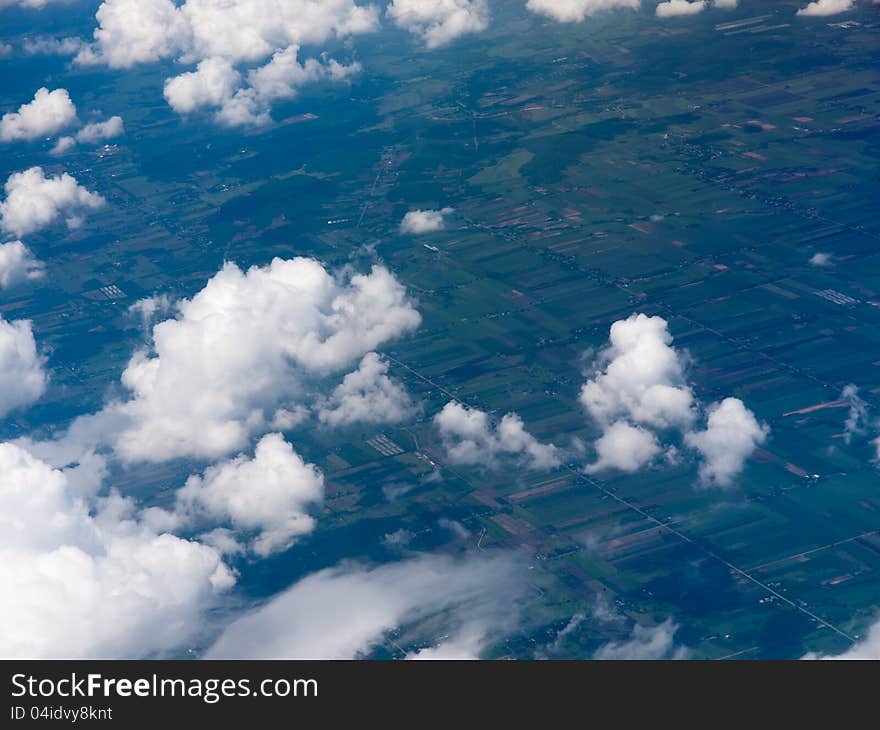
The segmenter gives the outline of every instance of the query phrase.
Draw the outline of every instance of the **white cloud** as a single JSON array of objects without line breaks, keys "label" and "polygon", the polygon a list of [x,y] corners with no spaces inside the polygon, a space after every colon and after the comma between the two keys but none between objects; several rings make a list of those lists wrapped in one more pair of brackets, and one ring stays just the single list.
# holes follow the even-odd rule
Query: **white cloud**
[{"label": "white cloud", "polygon": [[434,423],[440,434],[449,460],[457,464],[485,466],[496,469],[504,458],[511,459],[524,468],[540,470],[556,468],[562,463],[562,452],[555,445],[542,443],[526,431],[520,417],[513,413],[506,414],[497,425],[491,424],[487,414],[481,410],[468,408],[451,400],[434,418]]},{"label": "white cloud", "polygon": [[278,409],[284,417],[298,398],[306,396],[309,383],[343,371],[379,345],[414,329],[421,322],[402,285],[385,269],[376,265],[369,274],[330,274],[315,259],[297,258],[290,260],[275,259],[268,266],[251,268],[245,273],[229,262],[192,299],[179,302],[177,317],[156,324],[152,329],[153,351],[136,353],[124,371],[121,382],[132,392],[131,400],[111,407],[131,421],[116,439],[116,450],[126,461],[158,461],[183,456],[213,458],[245,447],[250,434],[267,429]]},{"label": "white cloud", "polygon": [[[572,635],[587,619],[586,613],[579,612],[571,616],[567,624],[560,630],[556,634],[553,641],[547,645],[545,649],[538,650],[536,654],[536,658],[545,659],[549,657],[558,655],[568,637]],[[618,620],[618,618],[605,603],[599,603],[601,599],[597,599],[597,609],[600,605],[604,613],[600,614],[598,611],[594,611],[594,617],[600,621],[604,621],[606,616],[613,616],[613,620]]]},{"label": "white cloud", "polygon": [[386,11],[387,15],[399,27],[421,37],[428,49],[440,47],[465,34],[482,32],[488,27],[489,11],[486,0],[392,0]]},{"label": "white cloud", "polygon": [[[863,436],[869,432],[875,433],[878,423],[870,417],[868,404],[858,395],[859,389],[855,384],[848,384],[843,388],[840,399],[846,402],[849,406],[847,417],[844,423],[843,439],[846,445],[851,445],[854,436]],[[880,435],[871,439],[870,443],[876,449],[875,461],[880,463]]]},{"label": "white cloud", "polygon": [[809,264],[819,267],[825,267],[831,265],[833,258],[831,254],[826,252],[818,252],[809,258]]},{"label": "white cloud", "polygon": [[319,410],[318,417],[321,422],[335,427],[357,423],[399,423],[413,415],[415,408],[406,390],[397,382],[388,376],[389,364],[376,353],[372,352],[365,355],[356,370],[348,374]]},{"label": "white cloud", "polygon": [[623,8],[637,10],[641,5],[641,0],[527,0],[526,6],[531,12],[547,16],[560,22],[581,22],[587,17],[596,13],[617,8]]},{"label": "white cloud", "polygon": [[112,68],[127,68],[141,63],[157,61],[179,53],[190,36],[190,30],[180,11],[172,0],[105,0],[98,9],[96,16],[99,25],[94,32],[94,46],[81,50],[76,59],[81,63],[105,63]]},{"label": "white cloud", "polygon": [[604,660],[647,660],[686,659],[687,651],[684,647],[675,648],[674,639],[678,627],[670,618],[662,623],[652,627],[636,624],[633,629],[630,638],[621,642],[611,642],[599,648],[593,658]]},{"label": "white cloud", "polygon": [[471,555],[458,560],[443,556],[424,556],[372,568],[348,563],[307,576],[262,607],[231,624],[207,653],[207,658],[242,658],[341,659],[362,657],[381,644],[389,630],[402,629],[415,640],[433,639],[436,645],[438,634],[452,636],[459,649],[464,641],[469,652],[481,651],[517,621],[516,602],[523,588],[521,563],[507,555],[488,557]]},{"label": "white cloud", "polygon": [[217,593],[233,584],[233,578],[214,549],[167,534],[156,534],[132,517],[132,504],[116,496],[89,504],[72,487],[68,476],[35,458],[21,447],[0,443],[0,596],[0,656],[7,658],[83,657],[132,658],[159,655],[173,650],[203,627],[203,612],[213,604]]},{"label": "white cloud", "polygon": [[[21,106],[18,111],[4,114],[0,122],[0,141],[29,140],[53,135],[59,131],[74,124],[77,120],[76,108],[65,89],[58,89],[51,91],[44,87],[36,92],[33,100]],[[74,146],[76,142],[87,143],[96,143],[122,134],[124,130],[123,119],[117,115],[103,121],[86,124],[75,135],[60,137],[51,154],[62,154]],[[36,48],[30,47],[31,52],[36,52]]]},{"label": "white cloud", "polygon": [[695,418],[693,393],[684,380],[682,359],[671,345],[672,338],[665,320],[659,317],[649,317],[643,314],[636,314],[613,324],[610,331],[610,345],[599,354],[598,364],[602,369],[582,387],[580,402],[598,423],[607,425],[621,418],[627,418],[635,423],[656,428],[689,427]]},{"label": "white cloud", "polygon": [[[291,98],[302,84],[323,79],[338,80],[359,69],[357,64],[346,66],[326,58],[297,59],[302,46],[319,47],[332,39],[343,39],[378,29],[378,9],[373,5],[359,5],[350,0],[189,0],[178,6],[169,0],[105,0],[96,15],[99,24],[94,33],[94,43],[76,56],[79,63],[104,63],[115,68],[126,68],[141,63],[173,58],[187,64],[198,64],[196,72],[188,72],[166,82],[166,96],[174,108],[186,112],[205,106],[219,107],[219,120],[231,125],[258,124],[267,122],[269,105],[276,99]],[[253,67],[272,57],[262,68],[251,68],[248,86],[238,89],[242,67]]]},{"label": "white cloud", "polygon": [[851,442],[853,436],[860,435],[864,433],[868,424],[868,412],[867,405],[863,399],[858,395],[858,389],[856,385],[852,384],[848,384],[843,390],[841,394],[841,399],[849,403],[849,410],[847,418],[844,425],[844,441],[848,446]]},{"label": "white cloud", "polygon": [[[103,472],[102,461],[107,457],[93,457],[99,445],[103,444],[105,436],[116,432],[125,425],[125,419],[117,413],[102,411],[96,414],[90,414],[76,418],[63,436],[44,440],[35,440],[29,437],[18,438],[14,443],[26,450],[35,457],[58,469],[67,469],[74,465],[82,466],[83,459],[91,466],[93,488],[99,487]],[[85,473],[88,469],[79,468],[80,477],[77,481],[77,485],[84,479],[89,480]]]},{"label": "white cloud", "polygon": [[798,16],[826,16],[838,14],[852,10],[855,6],[855,0],[817,0],[796,11]]},{"label": "white cloud", "polygon": [[385,546],[392,549],[401,549],[407,547],[415,536],[412,532],[403,528],[399,528],[398,530],[383,535],[382,541]]},{"label": "white cloud", "polygon": [[29,9],[42,9],[52,3],[64,2],[68,0],[0,0],[0,8],[10,6],[17,6]]},{"label": "white cloud", "polygon": [[179,8],[191,31],[193,40],[188,50],[202,58],[221,55],[240,61],[260,61],[289,46],[318,45],[333,37],[342,38],[375,30],[378,25],[378,10],[372,5],[358,5],[351,0],[235,0],[219,3],[214,0],[188,0]]},{"label": "white cloud", "polygon": [[608,427],[595,444],[597,458],[596,462],[586,467],[586,473],[595,473],[613,468],[625,472],[635,472],[653,460],[660,453],[661,448],[655,435],[646,429],[628,424],[624,421],[618,421]]},{"label": "white cloud", "polygon": [[722,9],[734,9],[738,7],[739,0],[712,0],[712,5],[717,8]]},{"label": "white cloud", "polygon": [[123,119],[119,116],[113,116],[104,121],[89,123],[82,128],[73,136],[64,136],[59,138],[50,153],[57,156],[67,152],[79,143],[96,144],[105,140],[114,138],[124,133],[124,126]]},{"label": "white cloud", "polygon": [[164,96],[173,109],[180,113],[189,113],[207,106],[219,106],[230,98],[240,83],[241,77],[230,60],[223,58],[209,58],[201,61],[197,66],[195,71],[187,72],[167,80],[164,87]]},{"label": "white cloud", "polygon": [[45,272],[42,263],[37,260],[29,249],[19,240],[0,244],[0,289],[5,289],[27,281],[32,281],[43,277]]},{"label": "white cloud", "polygon": [[[664,448],[660,439],[680,435],[685,445],[697,450],[705,460],[700,467],[700,476],[704,485],[729,486],[757,445],[765,441],[769,428],[759,425],[753,414],[737,399],[729,398],[709,409],[707,430],[694,431],[698,417],[702,418],[703,409],[684,378],[686,358],[676,350],[665,319],[634,314],[611,325],[609,345],[598,353],[595,372],[587,381],[580,392],[580,402],[603,431],[595,446],[597,460],[585,468],[588,474],[610,469],[632,472],[651,462]],[[667,460],[675,461],[678,449],[672,444],[665,449]]]},{"label": "white cloud", "polygon": [[76,146],[76,140],[74,136],[68,136],[59,137],[55,144],[50,151],[50,155],[59,156],[65,154]]},{"label": "white cloud", "polygon": [[44,359],[38,354],[30,320],[20,320],[9,322],[0,317],[0,418],[15,409],[31,404],[42,396],[46,389],[47,377],[43,369]]},{"label": "white cloud", "polygon": [[19,140],[32,140],[40,137],[49,136],[72,124],[76,118],[76,109],[65,89],[57,89],[50,92],[47,88],[43,87],[36,91],[33,100],[20,106],[17,112],[6,113],[0,120],[0,140],[7,142]]},{"label": "white cloud", "polygon": [[309,512],[319,506],[323,500],[324,484],[323,474],[315,465],[306,463],[278,433],[265,435],[257,444],[253,458],[242,455],[210,467],[200,476],[192,476],[176,494],[173,512],[157,509],[147,510],[145,517],[148,523],[160,529],[177,529],[181,526],[198,525],[205,522],[229,522],[236,531],[257,532],[249,547],[255,554],[262,557],[289,548],[297,538],[313,531],[316,522]]},{"label": "white cloud", "polygon": [[722,402],[711,407],[706,430],[686,434],[685,439],[686,444],[698,450],[705,460],[700,467],[700,477],[704,484],[726,487],[732,484],[733,478],[741,472],[748,457],[752,454],[756,447],[765,441],[769,430],[766,424],[759,424],[753,413],[737,398],[725,398]]},{"label": "white cloud", "polygon": [[290,46],[284,50],[276,52],[266,64],[250,71],[247,76],[247,84],[219,101],[218,120],[230,126],[257,125],[267,124],[271,121],[270,108],[275,101],[291,99],[296,96],[301,87],[324,80],[341,81],[362,70],[358,63],[344,65],[330,58],[319,60],[310,57],[300,62],[298,46]]},{"label": "white cloud", "polygon": [[95,144],[99,142],[119,136],[124,133],[124,124],[121,116],[113,116],[104,121],[90,123],[86,125],[76,133],[76,141],[80,143]]},{"label": "white cloud", "polygon": [[439,210],[414,210],[406,213],[400,225],[400,231],[405,234],[412,234],[416,235],[443,230],[445,226],[445,217],[453,212],[452,208],[447,207]]},{"label": "white cloud", "polygon": [[667,0],[656,5],[656,15],[659,17],[672,17],[686,15],[693,15],[701,12],[706,8],[706,4],[705,0]]},{"label": "white cloud", "polygon": [[200,535],[199,536],[199,541],[214,548],[219,553],[224,556],[240,556],[246,554],[246,549],[239,540],[237,535],[233,530],[226,528],[216,528]]},{"label": "white cloud", "polygon": [[33,167],[21,172],[11,174],[5,184],[6,199],[0,203],[0,228],[16,236],[21,236],[36,231],[53,223],[61,216],[65,216],[70,227],[75,227],[82,221],[79,217],[86,211],[100,208],[106,203],[101,196],[79,185],[74,177],[66,173],[53,177],[47,177],[41,167]]},{"label": "white cloud", "polygon": [[22,50],[27,55],[47,55],[72,56],[78,53],[82,49],[85,44],[80,38],[70,37],[57,38],[53,37],[38,37],[34,38],[26,38],[22,44]]},{"label": "white cloud", "polygon": [[146,328],[150,327],[155,321],[157,317],[166,315],[173,310],[173,303],[171,297],[166,294],[161,294],[142,299],[137,301],[129,307],[129,312],[139,318],[142,325]]},{"label": "white cloud", "polygon": [[454,537],[460,540],[466,540],[471,537],[471,532],[460,522],[456,520],[451,520],[446,518],[442,518],[437,521],[437,526],[452,533]]}]

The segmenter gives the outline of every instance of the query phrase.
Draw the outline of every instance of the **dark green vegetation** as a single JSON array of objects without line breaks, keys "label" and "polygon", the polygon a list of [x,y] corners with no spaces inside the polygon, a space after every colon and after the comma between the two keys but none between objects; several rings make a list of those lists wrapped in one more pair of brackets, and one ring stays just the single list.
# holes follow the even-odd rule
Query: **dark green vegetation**
[{"label": "dark green vegetation", "polygon": [[[76,71],[67,85],[78,104],[124,114],[130,133],[120,148],[80,152],[63,166],[111,203],[77,232],[50,231],[28,242],[50,264],[46,286],[3,297],[3,316],[33,318],[38,339],[51,348],[52,389],[45,402],[6,425],[9,437],[95,409],[115,388],[124,363],[143,338],[126,307],[147,293],[191,294],[228,258],[246,266],[300,253],[337,265],[369,262],[371,247],[417,297],[425,323],[417,335],[390,347],[394,373],[424,405],[424,421],[384,432],[403,452],[387,457],[368,443],[377,430],[291,432],[296,448],[328,473],[328,501],[317,532],[284,556],[241,568],[244,593],[265,596],[307,572],[356,555],[382,560],[394,555],[381,536],[403,528],[413,533],[411,549],[434,548],[454,538],[437,520],[459,520],[482,546],[523,546],[547,572],[525,630],[495,652],[525,657],[544,650],[573,614],[591,613],[598,599],[647,624],[673,617],[693,657],[792,658],[809,651],[843,651],[880,610],[880,486],[867,437],[844,445],[842,387],[855,382],[876,414],[880,389],[880,58],[878,10],[810,21],[792,15],[798,4],[744,2],[742,10],[663,22],[644,14],[619,14],[565,27],[507,10],[487,33],[432,53],[413,48],[406,64],[399,63],[402,35],[359,50],[365,73],[351,88],[312,89],[274,113],[279,124],[255,133],[221,132],[206,118],[180,120],[160,97],[166,69],[148,68],[101,78],[98,93],[77,95],[99,79],[96,71]],[[636,311],[662,315],[694,363],[688,376],[704,402],[737,395],[772,427],[772,436],[730,491],[699,490],[693,464],[595,480],[568,468],[552,474],[488,473],[448,467],[429,419],[451,396],[498,415],[516,410],[536,437],[562,445],[597,435],[577,406],[584,351],[603,346],[611,323]],[[627,625],[587,619],[554,648],[557,656],[588,656],[603,642],[626,635]],[[446,232],[401,238],[396,227],[408,208],[455,207]],[[128,491],[161,501],[161,488],[178,485],[190,465],[175,464],[122,477]],[[26,145],[0,162],[4,175],[34,161]],[[807,264],[820,251],[833,254],[828,268]],[[111,300],[99,290],[117,285],[127,298]],[[3,106],[19,103],[32,89],[17,89]]]}]

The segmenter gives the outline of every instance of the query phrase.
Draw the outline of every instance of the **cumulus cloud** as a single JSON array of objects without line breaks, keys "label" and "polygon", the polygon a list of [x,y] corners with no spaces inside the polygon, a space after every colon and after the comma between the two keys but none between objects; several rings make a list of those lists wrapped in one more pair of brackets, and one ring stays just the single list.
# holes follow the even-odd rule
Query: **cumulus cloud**
[{"label": "cumulus cloud", "polygon": [[218,120],[230,126],[259,125],[270,123],[270,108],[274,102],[294,98],[301,87],[324,80],[339,82],[359,72],[361,68],[359,63],[342,64],[331,58],[318,59],[310,58],[300,61],[298,46],[291,46],[274,54],[267,64],[247,72],[247,84],[219,102]]},{"label": "cumulus cloud", "polygon": [[439,210],[414,210],[406,213],[400,225],[400,231],[405,234],[412,234],[417,235],[442,230],[445,226],[445,217],[453,212],[452,208],[446,207]]},{"label": "cumulus cloud", "polygon": [[7,321],[0,317],[0,417],[16,409],[32,403],[40,398],[45,391],[48,378],[43,368],[44,358],[38,354],[30,320]]},{"label": "cumulus cloud", "polygon": [[513,413],[506,414],[496,426],[490,423],[488,415],[479,409],[471,409],[451,400],[434,418],[434,423],[440,434],[449,460],[456,464],[485,466],[489,468],[497,468],[505,458],[524,468],[540,470],[556,468],[562,463],[562,452],[555,445],[542,443],[526,431],[520,417]]},{"label": "cumulus cloud", "polygon": [[[326,58],[297,59],[302,46],[317,47],[330,41],[377,30],[379,10],[373,5],[358,5],[352,0],[232,0],[223,3],[212,0],[188,0],[178,6],[170,0],[104,0],[96,15],[98,26],[94,32],[94,42],[76,56],[79,63],[104,63],[114,68],[126,68],[142,63],[174,58],[186,64],[197,64],[197,69],[166,82],[166,97],[175,109],[186,112],[205,106],[219,107],[218,119],[228,124],[247,124],[268,122],[268,108],[272,101],[293,96],[302,84],[319,80],[343,78],[359,68],[355,63],[347,66]],[[243,75],[239,67],[251,67],[247,86],[238,87]],[[254,67],[271,58],[264,66]]]},{"label": "cumulus cloud", "polygon": [[314,45],[321,44],[331,38],[342,38],[372,31],[378,27],[378,9],[372,5],[359,5],[351,0],[234,0],[220,4],[211,0],[188,0],[179,8],[192,33],[192,51],[203,57],[224,55],[235,60],[258,61],[290,46]]},{"label": "cumulus cloud", "polygon": [[658,17],[672,17],[686,15],[693,15],[701,12],[706,8],[706,4],[705,0],[667,0],[658,4],[655,12]]},{"label": "cumulus cloud", "polygon": [[[259,609],[231,624],[207,653],[207,658],[296,659],[345,659],[363,657],[382,643],[389,631],[399,629],[408,638],[442,651],[465,649],[469,655],[483,651],[501,633],[511,628],[517,620],[517,602],[523,591],[522,564],[507,554],[491,557],[472,555],[459,559],[431,554],[372,568],[356,564],[345,564],[307,576]],[[442,643],[439,636],[449,636],[453,646]]]},{"label": "cumulus cloud", "polygon": [[96,144],[105,140],[117,137],[124,133],[124,124],[121,116],[113,116],[104,121],[90,123],[86,125],[75,134],[76,141],[80,143]]},{"label": "cumulus cloud", "polygon": [[560,22],[581,22],[587,17],[596,13],[617,8],[624,8],[636,10],[640,8],[641,0],[527,0],[526,6],[531,12],[549,17]]},{"label": "cumulus cloud", "polygon": [[618,421],[608,427],[595,444],[596,462],[586,467],[585,471],[590,474],[611,469],[627,472],[634,472],[651,462],[662,450],[655,435],[646,429],[628,424],[624,421]]},{"label": "cumulus cloud", "polygon": [[[0,141],[30,140],[53,135],[61,130],[74,124],[77,120],[76,108],[65,89],[58,89],[51,91],[44,87],[36,92],[33,100],[21,106],[18,111],[4,114],[0,122]],[[86,124],[76,134],[60,137],[51,153],[60,154],[69,150],[78,142],[92,144],[121,135],[124,130],[123,119],[116,115],[104,121]],[[37,53],[33,40],[30,46],[25,47],[32,53]]]},{"label": "cumulus cloud", "polygon": [[96,144],[119,136],[124,133],[124,126],[123,119],[119,116],[112,116],[106,120],[87,124],[74,135],[60,137],[51,151],[51,154],[58,155],[63,154],[73,148],[77,143]]},{"label": "cumulus cloud", "polygon": [[241,77],[230,60],[223,58],[211,58],[200,61],[195,71],[187,72],[165,81],[164,96],[173,109],[181,113],[189,113],[206,106],[219,106],[229,99],[240,83]]},{"label": "cumulus cloud", "polygon": [[81,50],[76,59],[81,63],[105,63],[112,68],[128,68],[141,63],[157,61],[171,56],[181,51],[189,36],[189,28],[178,7],[170,0],[108,0],[100,5],[96,14],[98,25],[94,32],[94,45]]},{"label": "cumulus cloud", "polygon": [[712,6],[721,9],[734,9],[738,7],[739,0],[712,0]]},{"label": "cumulus cloud", "polygon": [[482,32],[488,27],[489,12],[486,0],[392,0],[386,11],[387,16],[399,27],[421,37],[428,49],[440,47],[465,34]]},{"label": "cumulus cloud", "polygon": [[306,392],[309,383],[344,371],[377,346],[414,329],[421,321],[401,284],[385,269],[376,265],[369,274],[330,273],[314,259],[297,258],[289,260],[275,259],[268,265],[243,271],[229,262],[191,299],[177,303],[177,317],[157,323],[152,330],[152,350],[136,353],[122,375],[122,383],[132,392],[132,399],[112,407],[131,422],[118,436],[115,449],[126,461],[158,461],[183,456],[213,458],[245,447],[250,434],[267,428],[277,413],[283,420]]},{"label": "cumulus cloud", "polygon": [[638,624],[634,625],[630,638],[620,642],[611,642],[599,648],[594,655],[594,659],[609,660],[652,660],[681,659],[685,658],[688,652],[684,647],[675,647],[674,638],[679,627],[670,618],[657,626],[649,627]]},{"label": "cumulus cloud", "polygon": [[0,203],[0,229],[19,237],[36,231],[53,223],[60,217],[64,216],[69,227],[76,227],[81,221],[80,217],[85,211],[99,209],[106,201],[99,195],[78,184],[75,178],[66,173],[47,177],[41,167],[33,167],[21,172],[11,174],[5,184],[6,199]]},{"label": "cumulus cloud", "polygon": [[265,435],[258,443],[253,458],[242,455],[209,467],[202,476],[192,476],[176,494],[174,510],[149,509],[145,516],[148,523],[160,529],[178,530],[181,526],[198,525],[206,522],[229,523],[236,532],[256,533],[249,548],[260,557],[289,548],[298,537],[310,533],[314,528],[316,520],[308,513],[322,503],[324,491],[324,476],[316,466],[306,463],[280,433]]},{"label": "cumulus cloud", "polygon": [[389,364],[376,353],[372,352],[364,356],[356,370],[348,374],[318,411],[318,417],[321,422],[334,427],[359,423],[379,424],[384,423],[398,423],[412,416],[416,408],[405,389],[397,382],[388,376]]},{"label": "cumulus cloud", "polygon": [[611,325],[608,346],[598,353],[594,372],[581,389],[580,402],[603,432],[595,444],[596,461],[586,467],[587,474],[611,469],[632,472],[648,464],[664,450],[670,459],[678,453],[675,446],[662,447],[661,441],[677,436],[702,456],[700,475],[704,485],[729,486],[757,445],[765,441],[769,428],[760,424],[739,399],[729,398],[708,409],[708,424],[706,430],[696,431],[695,426],[704,411],[684,377],[686,358],[674,348],[666,320],[638,313]]},{"label": "cumulus cloud", "polygon": [[190,113],[203,108],[217,108],[217,119],[230,126],[261,125],[270,122],[270,109],[273,102],[294,97],[302,86],[322,80],[341,80],[360,70],[359,64],[343,65],[332,59],[322,60],[310,58],[300,63],[298,46],[291,46],[274,54],[268,63],[247,73],[247,83],[242,85],[242,77],[230,60],[223,58],[211,58],[201,61],[194,72],[187,72],[166,81],[164,93],[167,101],[178,113]]},{"label": "cumulus cloud", "polygon": [[752,413],[738,398],[728,398],[710,408],[706,430],[688,433],[685,437],[686,444],[698,450],[704,458],[699,470],[700,478],[704,484],[726,487],[731,485],[734,477],[742,471],[745,461],[754,452],[755,448],[766,440],[769,429],[765,424],[760,424]]},{"label": "cumulus cloud", "polygon": [[0,140],[7,142],[22,140],[29,140],[52,135],[73,123],[76,118],[76,109],[66,89],[57,89],[50,92],[47,88],[43,87],[36,91],[33,100],[20,106],[17,112],[6,113],[0,120]]},{"label": "cumulus cloud", "polygon": [[201,629],[204,611],[213,605],[216,594],[232,585],[234,579],[215,550],[201,544],[154,532],[133,518],[131,503],[117,496],[89,503],[73,488],[68,475],[44,463],[17,445],[0,443],[0,595],[0,656],[7,658],[83,657],[132,658],[160,655],[174,649]]},{"label": "cumulus cloud", "polygon": [[819,267],[826,267],[831,265],[833,258],[831,254],[826,252],[818,252],[809,258],[809,264]]},{"label": "cumulus cloud", "polygon": [[43,277],[45,272],[42,263],[37,260],[29,249],[19,240],[0,244],[0,289],[10,288],[24,282],[36,280]]},{"label": "cumulus cloud", "polygon": [[817,0],[796,11],[798,16],[815,16],[820,17],[834,15],[852,10],[855,6],[855,0]]},{"label": "cumulus cloud", "polygon": [[599,353],[597,364],[600,371],[585,383],[580,394],[580,401],[590,415],[600,424],[610,424],[621,418],[627,418],[637,424],[658,428],[689,427],[695,418],[693,393],[684,380],[683,361],[671,345],[672,337],[664,318],[635,314],[624,320],[616,321],[610,329],[610,345]]}]

